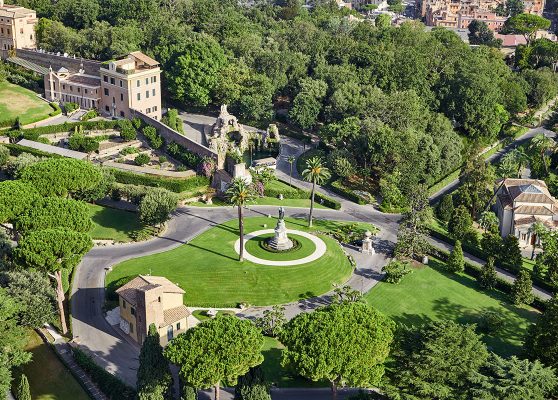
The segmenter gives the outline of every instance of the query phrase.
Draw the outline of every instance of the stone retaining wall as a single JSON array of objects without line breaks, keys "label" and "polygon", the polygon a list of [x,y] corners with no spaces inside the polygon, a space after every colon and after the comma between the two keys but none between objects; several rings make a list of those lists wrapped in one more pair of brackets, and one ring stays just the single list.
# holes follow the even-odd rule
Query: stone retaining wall
[{"label": "stone retaining wall", "polygon": [[73,73],[78,72],[80,68],[80,64],[83,63],[83,67],[86,73],[90,75],[96,76],[100,75],[99,71],[102,63],[94,60],[84,59],[70,55],[66,57],[62,54],[43,52],[37,50],[23,49],[16,49],[16,56],[46,68],[52,67],[55,72],[62,67],[66,68]]}]

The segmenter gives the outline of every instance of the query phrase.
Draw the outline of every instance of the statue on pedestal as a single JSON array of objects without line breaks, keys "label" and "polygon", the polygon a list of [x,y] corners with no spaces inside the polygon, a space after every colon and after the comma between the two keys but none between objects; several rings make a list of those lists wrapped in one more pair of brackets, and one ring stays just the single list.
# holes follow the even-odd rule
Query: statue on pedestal
[{"label": "statue on pedestal", "polygon": [[364,254],[375,254],[374,248],[373,247],[373,243],[371,238],[372,234],[368,229],[365,233],[365,237],[362,242],[362,246],[361,251]]},{"label": "statue on pedestal", "polygon": [[287,233],[287,229],[284,220],[284,216],[285,212],[283,207],[279,207],[279,218],[275,230],[275,236],[269,240],[268,245],[272,248],[278,251],[283,251],[291,249],[293,246],[293,242],[288,238]]}]

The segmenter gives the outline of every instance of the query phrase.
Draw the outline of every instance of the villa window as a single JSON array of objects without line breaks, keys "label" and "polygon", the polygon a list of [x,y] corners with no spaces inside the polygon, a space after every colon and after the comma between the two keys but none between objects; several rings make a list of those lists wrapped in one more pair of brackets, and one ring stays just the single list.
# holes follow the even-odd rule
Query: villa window
[{"label": "villa window", "polygon": [[121,93],[120,96],[121,101],[125,100],[123,98],[123,93]]},{"label": "villa window", "polygon": [[180,322],[178,322],[176,328],[178,330],[182,329],[181,328],[181,326]]},{"label": "villa window", "polygon": [[151,113],[151,108],[147,108],[146,111],[147,114]]},{"label": "villa window", "polygon": [[146,91],[146,98],[149,98],[149,91]]},{"label": "villa window", "polygon": [[110,83],[113,85],[115,85],[115,78],[111,77],[110,79]]},{"label": "villa window", "polygon": [[154,89],[152,89],[152,96],[155,96],[156,90]]},{"label": "villa window", "polygon": [[104,92],[105,96],[109,96],[109,92],[108,88],[104,88]]},{"label": "villa window", "polygon": [[87,94],[88,94],[88,89],[84,89],[84,93]]},{"label": "villa window", "polygon": [[150,84],[149,83],[149,79],[147,77],[145,80],[146,85]]},{"label": "villa window", "polygon": [[141,94],[139,93],[137,93],[137,100],[140,101],[141,99]]},{"label": "villa window", "polygon": [[66,89],[65,85],[66,84],[62,85],[64,91]]},{"label": "villa window", "polygon": [[126,309],[126,304],[125,300],[122,300],[122,305],[123,309]]},{"label": "villa window", "polygon": [[123,87],[123,82],[121,79],[119,82],[120,87]]},{"label": "villa window", "polygon": [[132,306],[130,310],[132,316],[133,314],[135,316],[136,315],[135,310],[134,306],[133,308]]},{"label": "villa window", "polygon": [[108,76],[104,75],[103,78],[104,82],[108,82]]},{"label": "villa window", "polygon": [[168,341],[171,341],[173,338],[173,326],[171,325],[169,325],[167,329],[167,337]]},{"label": "villa window", "polygon": [[140,87],[140,80],[137,80],[137,87]]},{"label": "villa window", "polygon": [[134,330],[133,323],[130,323],[129,325],[130,329],[130,333],[133,334],[134,332]]},{"label": "villa window", "polygon": [[120,116],[123,117],[125,116],[123,111],[120,111]]}]

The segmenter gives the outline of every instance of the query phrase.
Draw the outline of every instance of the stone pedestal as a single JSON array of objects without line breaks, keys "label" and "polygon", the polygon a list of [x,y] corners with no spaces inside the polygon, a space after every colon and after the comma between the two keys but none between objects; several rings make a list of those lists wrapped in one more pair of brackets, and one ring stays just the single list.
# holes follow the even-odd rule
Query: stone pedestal
[{"label": "stone pedestal", "polygon": [[285,223],[283,219],[279,219],[277,225],[275,229],[275,236],[268,242],[269,246],[276,250],[281,251],[287,250],[292,248],[293,244],[291,240],[287,237],[287,231]]},{"label": "stone pedestal", "polygon": [[375,252],[373,247],[373,243],[371,238],[372,234],[369,230],[365,232],[365,237],[362,242],[362,245],[361,252],[365,254],[374,254]]}]

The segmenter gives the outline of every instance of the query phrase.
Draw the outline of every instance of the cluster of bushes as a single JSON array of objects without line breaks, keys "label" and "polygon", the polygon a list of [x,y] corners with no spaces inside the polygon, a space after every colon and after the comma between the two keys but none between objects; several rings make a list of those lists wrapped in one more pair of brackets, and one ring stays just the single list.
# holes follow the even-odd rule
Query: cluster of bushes
[{"label": "cluster of bushes", "polygon": [[67,102],[63,104],[66,112],[66,114],[70,114],[79,109],[79,105],[77,103],[73,102]]},{"label": "cluster of bushes", "polygon": [[67,132],[71,132],[76,127],[80,127],[84,130],[95,130],[117,129],[121,126],[118,124],[122,121],[112,120],[110,121],[101,120],[97,121],[66,122],[62,124],[55,125],[51,125],[19,130],[12,130],[7,132],[7,136],[14,138],[25,138],[31,140],[35,140],[42,135]]},{"label": "cluster of bushes", "polygon": [[37,92],[44,87],[44,81],[42,75],[29,70],[25,68],[11,63],[6,62],[2,64],[2,69],[7,72],[6,78],[8,82],[24,87],[33,91]]},{"label": "cluster of bushes", "polygon": [[136,165],[141,166],[148,164],[150,161],[151,160],[148,154],[144,153],[140,153],[142,154],[138,154],[135,158],[134,161]]},{"label": "cluster of bushes", "polygon": [[159,187],[167,189],[173,192],[178,193],[209,184],[209,178],[202,176],[195,176],[185,179],[181,179],[160,177],[149,175],[142,175],[115,169],[113,172],[117,182],[125,184],[140,185],[154,187]]},{"label": "cluster of bushes", "polygon": [[98,116],[98,114],[96,110],[94,109],[92,109],[88,111],[81,117],[81,121],[87,121]]},{"label": "cluster of bushes", "polygon": [[145,126],[142,131],[143,135],[145,136],[148,141],[150,146],[154,149],[158,149],[162,147],[164,144],[164,140],[161,135],[159,135],[155,127],[149,126]]},{"label": "cluster of bushes", "polygon": [[137,137],[137,133],[136,129],[133,124],[130,120],[119,120],[118,122],[118,126],[122,140],[127,141],[131,141],[136,139]]},{"label": "cluster of bushes", "polygon": [[358,204],[363,205],[370,204],[365,199],[357,194],[351,189],[345,186],[342,180],[340,179],[332,182],[328,187],[334,192],[345,198]]},{"label": "cluster of bushes", "polygon": [[2,145],[9,149],[11,157],[12,156],[16,157],[24,153],[29,154],[38,157],[62,157],[55,154],[48,153],[38,150],[20,145],[16,144],[9,144],[7,143]]},{"label": "cluster of bushes", "polygon": [[77,348],[72,348],[73,355],[76,362],[88,375],[97,385],[102,392],[110,399],[134,400],[136,397],[136,393],[134,389],[128,386],[115,376],[108,372],[103,368],[99,366],[93,361],[89,355]]},{"label": "cluster of bushes", "polygon": [[171,156],[185,165],[190,168],[196,170],[198,165],[202,161],[202,157],[173,142],[167,145],[167,151]]},{"label": "cluster of bushes", "polygon": [[[266,187],[264,191],[264,196],[269,197],[278,197],[281,193],[285,199],[309,199],[311,194],[310,192],[302,189],[296,188],[286,182],[282,182],[290,187],[287,189],[279,189],[271,187]],[[320,193],[316,192],[315,195],[315,200],[319,203],[327,207],[337,210],[341,209],[341,204],[337,201],[331,198]]]}]

